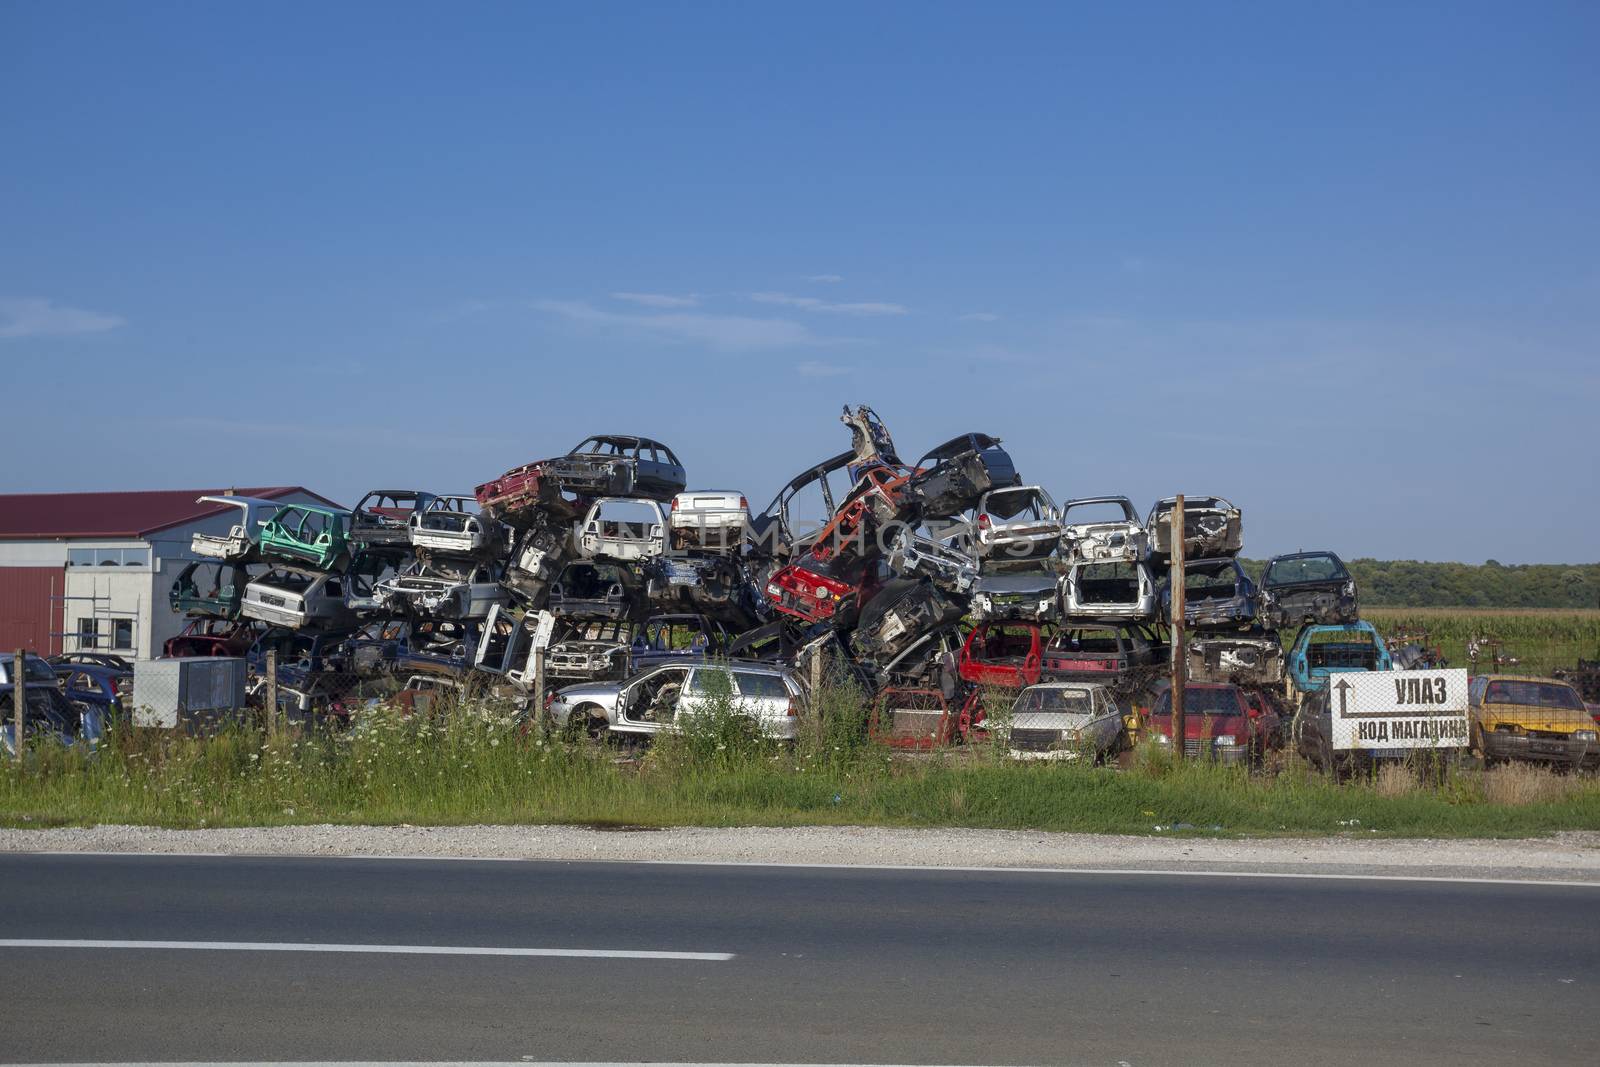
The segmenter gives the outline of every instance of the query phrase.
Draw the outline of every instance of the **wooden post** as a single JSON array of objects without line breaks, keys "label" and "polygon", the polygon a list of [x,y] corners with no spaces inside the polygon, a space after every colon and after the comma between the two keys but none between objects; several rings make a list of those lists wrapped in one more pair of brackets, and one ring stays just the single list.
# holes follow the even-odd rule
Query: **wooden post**
[{"label": "wooden post", "polygon": [[27,699],[26,649],[18,648],[14,653],[11,675],[14,716],[14,736],[16,763],[19,772],[23,769],[25,711]]},{"label": "wooden post", "polygon": [[265,661],[266,680],[265,687],[266,727],[269,734],[277,735],[279,728],[278,688],[277,671],[277,649],[269,649],[266,654]]},{"label": "wooden post", "polygon": [[537,644],[533,651],[533,673],[534,715],[536,722],[543,722],[544,716],[546,653],[546,647]]},{"label": "wooden post", "polygon": [[1184,495],[1178,494],[1171,514],[1170,596],[1171,706],[1172,748],[1175,759],[1183,760],[1186,738],[1185,706],[1186,668],[1185,617],[1186,605],[1184,526]]}]

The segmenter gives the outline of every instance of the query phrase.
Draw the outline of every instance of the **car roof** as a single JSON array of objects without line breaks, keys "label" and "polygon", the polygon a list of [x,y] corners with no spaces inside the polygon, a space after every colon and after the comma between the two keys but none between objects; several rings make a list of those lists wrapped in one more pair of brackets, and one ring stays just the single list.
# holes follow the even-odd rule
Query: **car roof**
[{"label": "car roof", "polygon": [[[1001,444],[1001,439],[984,433],[972,432],[957,436],[931,449],[923,455],[922,459],[935,458],[946,459],[973,448],[981,450],[996,447]],[[923,460],[918,460],[919,466]]]},{"label": "car roof", "polygon": [[1281,554],[1268,558],[1269,565],[1273,563],[1298,559],[1330,557],[1342,563],[1342,558],[1330,550],[1309,550],[1292,553]]}]

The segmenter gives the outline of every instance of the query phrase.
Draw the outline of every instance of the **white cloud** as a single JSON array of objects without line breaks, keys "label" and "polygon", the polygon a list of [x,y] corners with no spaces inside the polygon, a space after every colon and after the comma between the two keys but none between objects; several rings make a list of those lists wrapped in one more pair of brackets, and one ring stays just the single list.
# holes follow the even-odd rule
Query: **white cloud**
[{"label": "white cloud", "polygon": [[820,378],[841,376],[851,373],[852,368],[815,361],[806,361],[797,365],[795,369],[801,376]]},{"label": "white cloud", "polygon": [[820,343],[818,339],[802,324],[788,320],[700,313],[628,314],[605,311],[581,302],[537,300],[530,305],[538,310],[574,321],[618,329],[643,332],[678,341],[699,342],[717,350],[730,351],[799,346]]},{"label": "white cloud", "polygon": [[971,312],[957,316],[958,321],[965,322],[976,322],[985,323],[997,321],[1001,318],[998,314],[987,312]]},{"label": "white cloud", "polygon": [[107,331],[125,325],[125,320],[119,316],[56,305],[53,301],[37,298],[0,299],[0,338],[13,338],[67,335]]},{"label": "white cloud", "polygon": [[857,315],[902,315],[910,313],[908,308],[897,303],[875,302],[834,303],[814,298],[778,292],[759,292],[749,295],[753,302],[793,307],[805,310]]},{"label": "white cloud", "polygon": [[834,284],[840,283],[844,280],[843,276],[836,274],[817,274],[813,275],[804,276],[803,280],[811,283]]},{"label": "white cloud", "polygon": [[648,307],[662,309],[695,307],[701,302],[697,293],[680,296],[665,294],[630,292],[612,292],[610,295],[613,299],[635,303]]}]

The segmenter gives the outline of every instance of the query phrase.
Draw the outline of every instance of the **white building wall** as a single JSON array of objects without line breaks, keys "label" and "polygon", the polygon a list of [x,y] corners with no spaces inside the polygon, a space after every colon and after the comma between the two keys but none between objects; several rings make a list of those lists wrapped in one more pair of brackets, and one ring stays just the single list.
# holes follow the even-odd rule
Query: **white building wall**
[{"label": "white building wall", "polygon": [[[80,643],[71,635],[77,631],[80,618],[98,617],[99,649],[125,653],[141,659],[158,657],[166,640],[181,631],[188,620],[169,608],[168,593],[179,571],[196,558],[189,549],[193,533],[226,533],[239,513],[231,510],[225,514],[155,532],[143,540],[74,539],[69,541],[0,541],[0,566],[60,566],[67,563],[69,549],[102,548],[145,548],[151,554],[149,566],[67,566],[62,628],[69,634],[61,640],[64,651],[80,650]],[[110,643],[114,628],[112,620],[121,618],[133,621],[133,649],[114,649]],[[295,492],[279,498],[283,503],[321,504],[319,500],[307,493]]]}]

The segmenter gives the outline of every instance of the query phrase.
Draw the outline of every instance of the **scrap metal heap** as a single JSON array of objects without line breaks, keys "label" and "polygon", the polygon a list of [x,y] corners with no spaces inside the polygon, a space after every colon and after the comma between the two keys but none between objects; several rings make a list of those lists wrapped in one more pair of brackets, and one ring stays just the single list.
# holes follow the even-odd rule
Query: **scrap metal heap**
[{"label": "scrap metal heap", "polygon": [[[1171,552],[1168,499],[1141,521],[1126,497],[1086,497],[1058,505],[1042,487],[1025,483],[999,437],[973,431],[932,448],[914,466],[903,463],[887,428],[870,407],[844,408],[851,449],[804,469],[754,517],[738,491],[689,491],[686,472],[669,447],[632,435],[596,435],[562,456],[522,464],[462,495],[374,489],[351,511],[222,497],[243,515],[229,536],[195,535],[196,562],[175,583],[171,606],[194,617],[190,647],[245,647],[259,679],[268,649],[277,652],[279,702],[299,712],[344,714],[364,700],[440,688],[499,697],[537,715],[547,692],[574,683],[623,678],[664,662],[707,657],[754,660],[795,669],[809,682],[812,662],[824,660],[878,699],[887,732],[894,708],[945,739],[982,727],[984,689],[1032,685],[1053,677],[1140,685],[1166,660],[1164,563]],[[1303,607],[1307,621],[1344,621],[1344,600],[1295,585],[1275,617],[1235,559],[1242,545],[1240,509],[1215,497],[1187,500],[1184,535],[1189,563],[1186,598],[1192,678],[1267,686],[1282,683],[1283,651],[1275,626]]]}]

